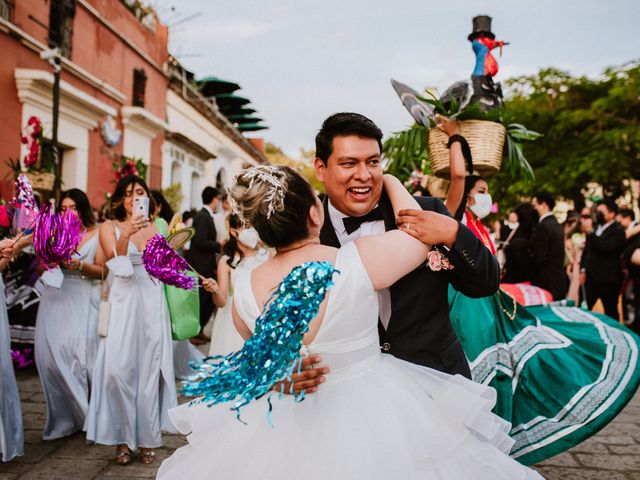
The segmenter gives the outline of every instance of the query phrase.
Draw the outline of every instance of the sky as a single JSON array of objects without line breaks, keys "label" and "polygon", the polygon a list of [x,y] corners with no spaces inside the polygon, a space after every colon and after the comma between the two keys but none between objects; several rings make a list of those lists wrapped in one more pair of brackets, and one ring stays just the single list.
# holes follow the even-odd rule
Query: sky
[{"label": "sky", "polygon": [[391,77],[418,90],[435,87],[441,92],[455,81],[469,78],[475,59],[467,39],[474,15],[485,14],[493,18],[492,29],[497,39],[511,42],[504,49],[502,58],[494,51],[500,67],[495,81],[521,75],[534,74],[542,68],[555,67],[577,75],[597,76],[605,68],[640,58],[640,0],[534,0],[526,2],[511,0],[472,1],[394,0],[269,0],[151,0],[161,17],[170,27],[170,51],[198,78],[211,75],[234,81],[242,86],[238,94],[251,99],[253,108],[270,128],[249,136],[262,137],[280,147],[289,155],[297,158],[300,148],[313,148],[314,138],[324,119],[337,111],[354,111],[364,114],[378,124],[386,136],[409,126],[413,122],[390,85]]}]

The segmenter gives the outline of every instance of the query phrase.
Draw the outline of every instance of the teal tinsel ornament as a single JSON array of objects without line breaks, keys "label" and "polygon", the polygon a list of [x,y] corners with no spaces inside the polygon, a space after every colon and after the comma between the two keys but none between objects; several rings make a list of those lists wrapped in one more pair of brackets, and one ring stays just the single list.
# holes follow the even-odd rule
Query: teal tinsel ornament
[{"label": "teal tinsel ornament", "polygon": [[[310,322],[315,318],[328,290],[333,284],[333,274],[338,273],[329,262],[309,262],[296,267],[285,277],[271,297],[256,322],[255,332],[245,343],[241,350],[224,356],[208,357],[201,362],[190,365],[198,372],[191,380],[183,384],[183,395],[190,397],[203,397],[193,401],[198,403],[203,402],[210,406],[226,402],[233,402],[232,409],[240,420],[240,409],[255,399],[269,392],[272,386],[278,382],[290,378],[298,363],[303,336],[308,330]],[[303,394],[298,395],[294,393],[298,402],[304,398]]]}]

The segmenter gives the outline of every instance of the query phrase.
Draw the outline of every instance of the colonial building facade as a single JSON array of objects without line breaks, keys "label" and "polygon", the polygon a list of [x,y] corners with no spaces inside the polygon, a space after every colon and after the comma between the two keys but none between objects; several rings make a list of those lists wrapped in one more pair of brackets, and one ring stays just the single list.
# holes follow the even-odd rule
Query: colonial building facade
[{"label": "colonial building facade", "polygon": [[33,114],[43,121],[44,136],[50,139],[53,122],[52,112],[53,70],[49,62],[40,56],[53,44],[61,45],[61,71],[58,138],[62,154],[62,180],[64,189],[76,187],[87,192],[93,205],[97,207],[104,201],[105,193],[113,190],[115,177],[112,163],[124,156],[140,159],[147,167],[147,180],[151,188],[162,188],[178,182],[183,188],[183,209],[200,207],[200,190],[206,185],[224,184],[243,165],[266,161],[264,155],[218,112],[214,104],[202,97],[195,88],[175,77],[180,68],[168,53],[168,30],[151,9],[141,7],[142,3],[129,0],[0,0],[0,51],[4,52],[0,67],[0,103],[3,119],[0,131],[0,195],[7,200],[12,194],[12,173],[5,160],[22,158],[24,152],[20,140],[21,129]]},{"label": "colonial building facade", "polygon": [[216,186],[220,189],[225,189],[238,171],[250,165],[265,162],[264,154],[238,131],[217,108],[214,100],[205,98],[189,79],[187,73],[175,59],[171,59],[168,69],[169,75],[169,84],[167,94],[167,113],[168,131],[165,135],[162,188],[179,183],[183,194],[182,210],[200,206],[200,194],[204,185]]}]

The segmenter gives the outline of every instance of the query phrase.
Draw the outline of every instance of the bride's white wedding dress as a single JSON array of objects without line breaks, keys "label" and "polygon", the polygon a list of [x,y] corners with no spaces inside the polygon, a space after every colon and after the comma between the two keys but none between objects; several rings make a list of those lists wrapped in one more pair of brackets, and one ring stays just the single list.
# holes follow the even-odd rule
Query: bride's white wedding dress
[{"label": "bride's white wedding dress", "polygon": [[[490,412],[497,398],[494,390],[458,376],[452,376],[406,362],[380,352],[377,329],[378,304],[376,295],[354,242],[340,248],[335,266],[339,273],[330,292],[323,322],[315,339],[308,347],[309,353],[320,355],[331,370],[317,391],[297,404],[291,395],[271,395],[273,428],[268,424],[268,394],[241,409],[242,424],[226,404],[209,407],[202,404],[185,404],[170,411],[171,420],[181,433],[188,434],[188,445],[179,449],[161,465],[157,478],[162,479],[319,479],[384,479],[495,480],[542,479],[540,475],[511,459],[508,454],[513,442],[508,436],[510,425]],[[239,277],[234,299],[239,314],[251,329],[261,310],[253,297],[249,274]]]}]

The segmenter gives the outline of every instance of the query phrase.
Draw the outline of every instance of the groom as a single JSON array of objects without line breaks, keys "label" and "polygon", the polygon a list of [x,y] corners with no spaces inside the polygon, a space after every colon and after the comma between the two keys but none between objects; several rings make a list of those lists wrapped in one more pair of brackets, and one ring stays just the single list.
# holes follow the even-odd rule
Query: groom
[{"label": "groom", "polygon": [[[388,289],[379,292],[379,333],[381,350],[409,362],[430,367],[451,374],[460,374],[471,379],[468,362],[450,322],[448,299],[448,284],[469,297],[483,297],[495,293],[499,285],[499,268],[497,260],[469,229],[452,218],[443,203],[438,199],[430,197],[416,197],[423,211],[409,211],[410,217],[403,217],[413,235],[426,243],[436,245],[447,258],[454,269],[435,271],[424,265],[405,276]],[[339,247],[362,236],[379,234],[397,227],[390,201],[383,189],[381,154],[382,132],[371,120],[357,113],[337,113],[326,119],[316,137],[316,158],[314,163],[317,178],[324,183],[327,196],[325,203],[325,219],[320,236],[322,244]],[[304,371],[294,375],[294,390],[312,392],[323,382],[326,369],[313,367],[320,359],[316,357],[303,362]]]}]

